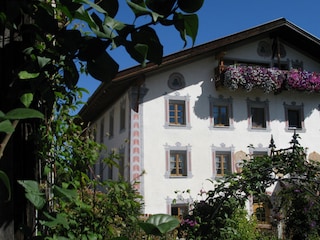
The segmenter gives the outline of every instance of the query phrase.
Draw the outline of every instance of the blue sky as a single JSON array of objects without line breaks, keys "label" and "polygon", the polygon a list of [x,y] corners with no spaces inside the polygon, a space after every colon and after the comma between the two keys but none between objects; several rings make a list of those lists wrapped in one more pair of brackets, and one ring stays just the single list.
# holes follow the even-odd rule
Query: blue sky
[{"label": "blue sky", "polygon": [[[198,11],[199,23],[199,28],[195,46],[251,28],[283,17],[294,24],[318,38],[320,38],[320,0],[306,0],[302,1],[294,0],[270,0],[266,1],[256,0],[231,0],[227,1],[223,0],[205,0],[203,7]],[[156,29],[161,42],[164,47],[164,56],[182,50],[184,42],[180,38],[179,33],[172,27],[160,27],[159,25]],[[122,48],[120,48],[109,52],[112,57],[119,63],[121,70],[138,65]],[[133,23],[134,18],[133,14],[127,5],[125,0],[119,0],[120,8],[116,19],[125,23]],[[100,82],[88,76],[80,76],[79,86],[88,89],[90,94],[83,97],[84,102],[94,91],[99,86]],[[188,39],[188,44],[186,48],[191,48],[191,39]],[[140,21],[142,22],[150,20],[146,17]]]}]

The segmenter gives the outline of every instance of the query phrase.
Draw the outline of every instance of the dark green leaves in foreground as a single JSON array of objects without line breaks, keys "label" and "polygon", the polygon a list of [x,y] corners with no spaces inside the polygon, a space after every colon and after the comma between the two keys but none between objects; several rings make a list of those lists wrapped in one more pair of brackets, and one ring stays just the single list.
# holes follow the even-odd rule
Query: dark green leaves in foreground
[{"label": "dark green leaves in foreground", "polygon": [[173,230],[178,226],[180,222],[179,221],[176,217],[170,215],[164,214],[154,214],[156,215],[151,215],[146,222],[143,222],[139,223],[140,226],[146,233],[147,234],[159,236],[164,236],[162,235]]},{"label": "dark green leaves in foreground", "polygon": [[19,180],[18,183],[24,187],[25,191],[25,195],[28,200],[34,205],[37,210],[38,208],[38,210],[43,208],[46,202],[45,195],[44,193],[40,191],[40,188],[38,182],[31,180]]}]

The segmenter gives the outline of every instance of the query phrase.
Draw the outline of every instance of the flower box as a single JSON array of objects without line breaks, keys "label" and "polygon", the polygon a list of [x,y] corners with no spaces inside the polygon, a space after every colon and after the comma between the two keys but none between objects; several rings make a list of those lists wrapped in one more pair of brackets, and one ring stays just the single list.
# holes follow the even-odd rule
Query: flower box
[{"label": "flower box", "polygon": [[284,89],[293,90],[305,91],[310,92],[320,92],[320,74],[315,72],[299,71],[301,70],[293,69],[288,71],[286,70],[280,70],[276,68],[267,68],[258,66],[231,65],[224,68],[224,70],[217,79],[219,80],[220,84],[230,89],[230,90],[243,89],[250,91],[253,89],[262,89],[265,93],[273,92],[277,92]]}]

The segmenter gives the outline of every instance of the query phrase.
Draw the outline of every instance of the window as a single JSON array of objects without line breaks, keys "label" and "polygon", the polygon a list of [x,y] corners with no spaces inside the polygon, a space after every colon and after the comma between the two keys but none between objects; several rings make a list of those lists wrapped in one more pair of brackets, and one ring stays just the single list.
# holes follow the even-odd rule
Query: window
[{"label": "window", "polygon": [[191,177],[191,148],[188,144],[188,146],[181,146],[181,144],[176,142],[176,146],[170,146],[166,145],[165,147],[166,149],[166,172],[165,176],[169,178],[170,177]]},{"label": "window", "polygon": [[215,157],[216,169],[216,174],[219,176],[223,176],[226,174],[230,174],[231,172],[231,154],[229,153],[218,152]]},{"label": "window", "polygon": [[125,129],[126,113],[126,102],[125,100],[121,102],[120,105],[120,131],[124,130]]},{"label": "window", "polygon": [[187,174],[187,160],[186,151],[170,151],[170,170],[171,176],[186,176]]},{"label": "window", "polygon": [[232,174],[235,170],[234,161],[234,148],[233,146],[229,147],[225,147],[225,144],[222,143],[219,147],[212,146],[212,164],[213,178],[226,176],[224,175],[228,174]]},{"label": "window", "polygon": [[171,215],[174,216],[182,217],[187,215],[188,213],[188,204],[175,204],[171,205]]},{"label": "window", "polygon": [[301,115],[299,110],[295,109],[288,109],[288,127],[291,128],[296,128],[301,129],[302,125],[301,124]]},{"label": "window", "polygon": [[266,128],[266,124],[265,109],[262,107],[252,107],[251,110],[251,116],[252,124],[252,128]]},{"label": "window", "polygon": [[185,102],[180,100],[170,100],[169,103],[169,121],[170,125],[185,125],[186,123],[185,118],[186,120],[185,111]]},{"label": "window", "polygon": [[269,106],[268,101],[262,101],[258,98],[254,101],[247,99],[248,109],[248,111],[249,129],[260,130],[258,129],[264,130],[269,128]]},{"label": "window", "polygon": [[113,137],[114,133],[114,110],[111,110],[109,114],[109,138]]},{"label": "window", "polygon": [[228,126],[231,124],[229,124],[228,107],[226,106],[213,106],[213,111],[214,125],[215,127],[220,126]]},{"label": "window", "polygon": [[183,97],[176,93],[176,96],[166,96],[165,99],[166,112],[165,127],[173,128],[174,127],[180,128],[182,127],[186,128],[190,128],[190,118],[189,111],[190,105],[188,96]]},{"label": "window", "polygon": [[293,129],[302,130],[304,129],[304,122],[303,105],[296,105],[295,101],[294,103],[293,101],[291,105],[284,104],[285,111],[286,127],[287,130]]},{"label": "window", "polygon": [[223,127],[228,127],[232,126],[233,122],[232,115],[232,98],[226,99],[225,99],[220,94],[219,98],[209,98],[210,102],[211,110],[211,115],[212,121],[211,119],[212,124],[209,124],[212,126],[216,128]]},{"label": "window", "polygon": [[257,218],[258,224],[269,224],[270,222],[270,208],[269,208],[267,203],[259,201],[258,199],[254,198],[253,201],[253,212],[256,218]]}]

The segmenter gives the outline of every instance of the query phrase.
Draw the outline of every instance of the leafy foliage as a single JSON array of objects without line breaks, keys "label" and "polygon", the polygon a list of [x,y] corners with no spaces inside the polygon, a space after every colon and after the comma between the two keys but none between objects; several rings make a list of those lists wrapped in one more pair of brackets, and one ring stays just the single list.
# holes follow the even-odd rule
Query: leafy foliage
[{"label": "leafy foliage", "polygon": [[[198,8],[186,14],[177,13],[181,4],[175,0],[170,0],[170,7],[167,8],[169,0],[165,0],[155,8],[146,0],[127,0],[128,5],[134,13],[136,18],[148,16],[149,21],[140,26],[124,23],[115,19],[119,8],[118,0],[50,0],[46,1],[6,0],[0,6],[0,31],[1,38],[0,57],[4,63],[0,73],[1,77],[0,102],[0,110],[0,132],[5,132],[5,138],[1,139],[0,159],[6,146],[20,119],[39,118],[43,120],[36,151],[41,162],[40,184],[32,180],[22,180],[18,182],[26,189],[26,197],[40,212],[39,219],[36,219],[43,237],[47,239],[103,239],[121,235],[130,235],[137,224],[137,217],[141,206],[140,197],[128,182],[101,182],[95,175],[93,181],[89,179],[88,173],[98,158],[103,146],[97,144],[82,132],[82,127],[75,123],[80,121],[69,114],[82,103],[77,100],[83,89],[76,88],[81,73],[89,74],[102,82],[111,82],[117,73],[120,65],[109,54],[110,50],[119,47],[124,47],[130,56],[143,66],[149,61],[159,64],[162,62],[163,48],[153,26],[159,24],[166,26],[176,26],[186,44],[186,36],[191,37],[194,45],[198,24],[198,19],[195,13]],[[0,177],[11,195],[8,178],[4,171],[0,171]],[[112,159],[105,158],[106,164],[113,164]]]},{"label": "leafy foliage", "polygon": [[156,215],[151,215],[147,220],[146,222],[142,222],[139,224],[140,226],[147,234],[152,235],[161,236],[166,233],[173,230],[179,225],[179,221],[176,217],[165,214],[154,214]]},{"label": "leafy foliage", "polygon": [[[217,182],[212,182],[214,185],[213,190],[207,192],[207,198],[203,201],[193,203],[194,206],[190,215],[185,216],[180,229],[185,233],[188,239],[271,239],[267,236],[261,236],[259,232],[255,232],[250,222],[246,222],[245,226],[241,226],[241,218],[242,210],[248,198],[253,196],[260,202],[267,204],[272,208],[271,223],[275,226],[281,222],[285,223],[285,231],[288,239],[318,239],[320,231],[320,203],[319,199],[320,183],[320,162],[306,161],[306,156],[304,148],[298,142],[299,136],[295,133],[293,136],[290,148],[276,150],[272,140],[270,156],[256,157],[249,160],[244,160],[241,173],[236,173],[226,176]],[[275,187],[272,198],[266,193],[269,187]],[[247,227],[252,229],[247,231],[248,235],[243,238],[239,236],[245,233],[241,231]]]}]

